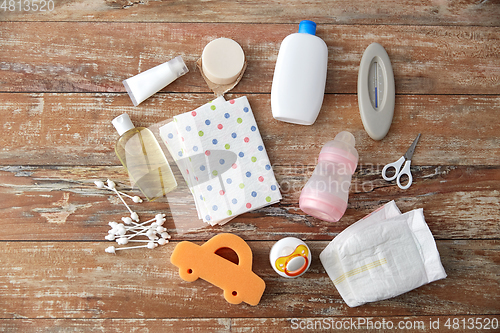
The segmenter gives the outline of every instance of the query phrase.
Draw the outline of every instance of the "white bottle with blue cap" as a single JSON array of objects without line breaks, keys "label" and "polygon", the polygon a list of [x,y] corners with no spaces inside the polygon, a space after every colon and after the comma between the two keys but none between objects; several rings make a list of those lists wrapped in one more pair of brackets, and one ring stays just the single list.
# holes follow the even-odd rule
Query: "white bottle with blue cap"
[{"label": "white bottle with blue cap", "polygon": [[271,94],[271,105],[273,117],[278,120],[291,123],[305,125],[312,125],[316,120],[322,105],[326,83],[328,56],[327,44],[320,38],[316,36],[316,24],[312,21],[304,20],[299,23],[299,31],[288,36],[282,41],[277,60],[273,80]]}]

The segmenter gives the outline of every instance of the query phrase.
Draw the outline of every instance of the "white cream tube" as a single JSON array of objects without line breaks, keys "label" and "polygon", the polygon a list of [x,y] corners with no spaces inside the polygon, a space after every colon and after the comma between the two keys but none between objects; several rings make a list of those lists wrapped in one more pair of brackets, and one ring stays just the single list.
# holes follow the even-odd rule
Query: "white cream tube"
[{"label": "white cream tube", "polygon": [[123,83],[135,107],[136,106],[163,88],[171,83],[179,77],[185,74],[189,71],[181,56],[178,56],[173,59],[130,78],[123,81]]}]

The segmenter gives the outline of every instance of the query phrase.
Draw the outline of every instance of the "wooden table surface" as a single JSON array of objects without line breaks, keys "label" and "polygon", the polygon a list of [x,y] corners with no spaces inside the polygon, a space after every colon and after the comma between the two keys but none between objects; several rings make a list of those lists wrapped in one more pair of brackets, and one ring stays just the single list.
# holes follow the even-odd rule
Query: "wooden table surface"
[{"label": "wooden table surface", "polygon": [[[281,332],[312,324],[343,321],[402,322],[410,331],[497,332],[500,313],[500,124],[500,4],[499,0],[429,1],[274,1],[38,1],[46,4],[45,13],[15,1],[0,1],[0,111],[2,127],[0,134],[0,332],[158,331]],[[117,134],[109,121],[126,111],[137,125],[147,127],[210,101],[213,97],[195,65],[205,45],[217,37],[230,37],[242,45],[249,64],[242,80],[226,98],[248,97],[283,195],[282,202],[237,217],[227,225],[179,235],[169,226],[173,241],[160,248],[105,253],[108,223],[124,217],[124,208],[111,193],[97,189],[93,180],[111,178],[128,188],[128,176],[113,152]],[[320,264],[319,253],[342,230],[389,200],[395,200],[403,212],[423,207],[426,220],[435,238],[448,277],[391,299],[349,309]],[[274,68],[281,40],[296,30],[301,19],[312,19],[318,24],[317,35],[324,39],[330,52],[324,105],[314,126],[293,125],[273,120],[270,107],[270,92]],[[221,290],[201,280],[191,283],[184,282],[168,259],[179,240],[192,240],[200,244],[221,232],[235,233],[247,241],[254,253],[254,272],[266,281],[266,289],[259,306],[231,305],[224,300]],[[321,146],[343,130],[353,132],[360,158],[351,186],[347,211],[339,223],[329,223],[305,215],[298,207],[299,192],[313,171]],[[356,91],[358,68],[364,49],[374,41],[383,45],[391,58],[396,84],[396,105],[392,126],[383,141],[372,141],[365,132],[359,115]],[[134,108],[121,81],[181,54],[191,71],[140,105]],[[280,278],[272,269],[267,258],[274,242],[288,235],[306,240],[314,255],[309,272],[297,279]],[[407,191],[381,179],[381,168],[403,154],[418,132],[423,133],[412,162],[413,184]],[[165,199],[133,206],[143,217],[168,210]],[[338,331],[368,330],[346,324]],[[310,331],[328,330],[326,326],[318,326]]]}]

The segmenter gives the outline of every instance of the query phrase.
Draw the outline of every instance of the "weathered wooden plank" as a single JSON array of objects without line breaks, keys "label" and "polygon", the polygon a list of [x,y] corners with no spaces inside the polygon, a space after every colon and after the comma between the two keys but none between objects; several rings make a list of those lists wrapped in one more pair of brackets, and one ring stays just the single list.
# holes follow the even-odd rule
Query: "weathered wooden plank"
[{"label": "weathered wooden plank", "polygon": [[[272,117],[270,106],[270,94],[250,94],[248,96],[270,159],[274,165],[289,165],[314,166],[322,146],[342,130],[351,131],[355,136],[361,164],[381,165],[394,161],[404,153],[418,133],[423,133],[412,161],[412,165],[500,165],[500,139],[499,134],[500,96],[429,96],[425,95],[397,96],[393,123],[387,137],[381,141],[374,141],[365,133],[359,114],[356,95],[326,95],[322,110],[314,126],[302,126],[279,122]],[[114,153],[114,145],[118,137],[110,121],[123,112],[128,113],[137,126],[147,127],[180,113],[190,111],[212,99],[212,94],[158,94],[138,107],[134,108],[127,94],[20,94],[0,93],[0,116],[4,127],[0,134],[0,165],[115,165],[120,164]],[[242,95],[227,95],[228,99]]]},{"label": "weathered wooden plank", "polygon": [[[192,71],[167,87],[166,91],[197,92],[209,92],[207,86],[195,69],[195,62],[201,55],[204,45],[218,37],[231,37],[241,44],[247,56],[248,66],[243,79],[233,92],[270,92],[275,63],[280,44],[284,37],[298,29],[295,24],[277,24],[139,23],[105,23],[51,22],[47,23],[3,22],[0,26],[0,47],[2,54],[0,61],[0,91],[17,92],[125,92],[121,81],[181,54]],[[395,76],[397,94],[498,94],[500,86],[500,28],[470,27],[444,27],[356,25],[352,26],[320,25],[317,32],[329,46],[329,60],[326,93],[356,93],[358,68],[363,51],[371,42],[379,42],[385,47],[391,59]],[[114,53],[110,57],[110,47]]]},{"label": "weathered wooden plank", "polygon": [[270,313],[275,318],[303,317],[376,316],[416,316],[491,315],[499,313],[498,270],[500,244],[498,240],[437,241],[443,265],[448,273],[447,278],[389,300],[369,304],[356,308],[350,308],[344,303],[317,259],[320,252],[328,242],[308,241],[313,257],[311,268],[303,277],[296,279],[285,279],[277,275],[269,264],[268,255],[273,242],[257,241],[248,242],[254,254],[254,271],[266,281],[266,290],[258,306],[252,307],[245,304],[231,305],[224,300],[221,290],[201,280],[190,283],[181,280],[175,267],[169,263],[169,258],[176,243],[171,243],[154,250],[141,249],[121,252],[114,256],[103,252],[107,243],[77,242],[2,242],[0,249],[0,292],[2,296],[0,304],[0,317],[5,318],[189,318],[267,317]]},{"label": "weathered wooden plank", "polygon": [[25,5],[19,11],[19,3],[9,9],[8,4],[5,10],[0,11],[0,21],[95,21],[160,22],[234,22],[285,23],[298,22],[303,19],[311,19],[319,23],[356,24],[381,24],[386,25],[397,24],[432,25],[466,25],[499,26],[500,10],[497,1],[470,1],[450,2],[414,1],[405,0],[395,3],[389,0],[373,1],[366,1],[361,4],[346,0],[279,1],[275,0],[234,2],[230,0],[220,1],[197,1],[193,0],[177,2],[166,1],[137,1],[123,0],[113,1],[91,0],[84,3],[74,1],[54,1],[43,12],[39,10],[35,11]]},{"label": "weathered wooden plank", "polygon": [[3,319],[0,323],[0,329],[5,332],[39,333],[57,329],[74,332],[131,332],[143,330],[155,332],[159,331],[166,332],[237,332],[295,332],[299,331],[324,332],[351,332],[355,330],[365,330],[369,331],[391,327],[399,332],[435,332],[439,329],[462,333],[469,332],[474,329],[478,331],[495,331],[498,327],[499,315],[486,316],[482,315],[458,315],[456,316],[407,316],[399,317],[395,316],[379,317],[348,317],[344,318],[336,317],[260,318],[218,318],[196,319],[187,318],[177,319]]},{"label": "weathered wooden plank", "polygon": [[0,329],[2,332],[13,333],[17,332],[30,333],[53,332],[59,330],[62,332],[100,332],[104,333],[111,332],[195,332],[235,332],[231,327],[233,319],[229,318],[205,318],[190,319],[186,318],[178,319],[162,319],[149,318],[145,319],[18,319],[8,320],[4,319],[0,321]]},{"label": "weathered wooden plank", "polygon": [[[428,225],[437,239],[497,239],[500,232],[500,167],[446,167],[430,166],[413,168],[414,184],[406,191],[401,190],[393,183],[384,182],[380,176],[381,168],[364,167],[355,173],[350,191],[348,210],[338,223],[329,223],[304,214],[298,207],[299,194],[312,172],[312,168],[274,166],[274,170],[282,190],[283,199],[280,203],[239,216],[224,226],[210,227],[188,231],[188,227],[203,225],[198,220],[192,196],[183,185],[180,189],[157,201],[131,205],[144,221],[161,212],[167,214],[166,226],[175,239],[196,239],[205,240],[222,231],[236,233],[253,240],[277,240],[289,235],[312,240],[330,240],[345,228],[390,200],[395,200],[403,212],[423,207]],[[122,167],[1,167],[0,172],[0,207],[2,214],[0,240],[103,240],[109,229],[108,221],[120,222],[121,218],[129,215],[122,203],[111,192],[97,189],[92,182],[97,179],[114,179],[123,189],[128,189],[128,178]],[[128,192],[139,195],[138,191]]]}]

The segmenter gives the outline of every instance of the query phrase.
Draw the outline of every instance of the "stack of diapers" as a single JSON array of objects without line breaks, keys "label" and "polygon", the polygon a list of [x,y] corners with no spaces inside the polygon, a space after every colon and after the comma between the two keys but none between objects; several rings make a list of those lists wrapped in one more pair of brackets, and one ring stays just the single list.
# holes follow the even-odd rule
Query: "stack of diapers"
[{"label": "stack of diapers", "polygon": [[347,228],[336,237],[329,244],[320,254],[320,259],[326,271],[344,300],[351,308],[370,302],[387,299],[399,295],[426,284],[446,277],[434,239],[425,221],[422,209],[418,209],[402,214],[395,203],[391,201],[375,211]]},{"label": "stack of diapers", "polygon": [[211,225],[224,224],[236,216],[277,202],[281,199],[280,191],[249,103],[246,97],[226,101],[222,96],[194,110],[174,117],[173,121],[160,128],[160,136],[177,164],[194,197],[199,218]]}]

